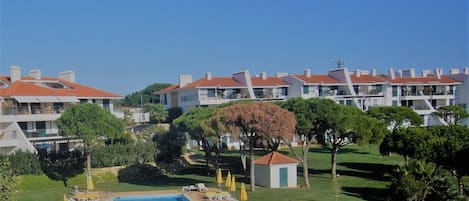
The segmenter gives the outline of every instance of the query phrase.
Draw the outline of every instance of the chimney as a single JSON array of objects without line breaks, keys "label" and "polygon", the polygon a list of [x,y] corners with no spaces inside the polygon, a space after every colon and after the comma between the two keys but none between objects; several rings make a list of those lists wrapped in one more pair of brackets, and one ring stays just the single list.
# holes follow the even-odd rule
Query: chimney
[{"label": "chimney", "polygon": [[29,75],[29,76],[35,78],[33,79],[40,80],[41,78],[41,71],[38,69],[32,69],[34,70],[30,70]]},{"label": "chimney", "polygon": [[304,75],[309,78],[310,76],[311,78],[311,70],[309,69],[307,69],[304,71]]},{"label": "chimney", "polygon": [[361,73],[360,75],[360,70],[358,69],[356,70],[355,71],[355,75],[356,77],[360,77]]},{"label": "chimney", "polygon": [[393,79],[394,81],[395,77],[395,76],[393,68],[389,68],[388,73],[389,78]]},{"label": "chimney", "polygon": [[464,74],[469,75],[469,67],[465,67],[467,68],[464,68]]},{"label": "chimney", "polygon": [[402,70],[397,70],[397,74],[396,72],[397,76],[397,77],[402,78],[403,77],[403,73]]},{"label": "chimney", "polygon": [[459,69],[455,68],[449,70],[449,74],[453,75],[458,74],[460,73]]},{"label": "chimney", "polygon": [[192,75],[187,75],[181,74],[179,77],[179,87],[182,87],[190,83],[192,83]]},{"label": "chimney", "polygon": [[70,82],[75,83],[75,75],[74,71],[63,71],[65,72],[60,72],[59,74],[59,78],[66,81]]},{"label": "chimney", "polygon": [[267,78],[267,73],[266,72],[262,72],[260,73],[260,77],[262,80],[266,80]]},{"label": "chimney", "polygon": [[207,80],[212,80],[212,76],[211,72],[206,72],[205,77]]},{"label": "chimney", "polygon": [[371,72],[372,77],[373,76],[376,76],[377,74],[377,72],[375,68],[373,68]]},{"label": "chimney", "polygon": [[435,70],[435,75],[439,81],[441,79],[441,75],[442,75],[440,70],[441,69],[437,68]]},{"label": "chimney", "polygon": [[428,75],[432,74],[432,71],[430,70],[422,70],[422,77],[428,77]]},{"label": "chimney", "polygon": [[402,77],[409,77],[414,78],[415,76],[415,70],[414,68],[410,68],[410,69],[403,70],[402,73]]},{"label": "chimney", "polygon": [[18,80],[21,80],[21,71],[19,66],[11,66],[10,69],[10,80],[12,83]]},{"label": "chimney", "polygon": [[283,77],[288,76],[288,73],[282,72],[277,72],[276,75],[276,77],[280,78]]}]

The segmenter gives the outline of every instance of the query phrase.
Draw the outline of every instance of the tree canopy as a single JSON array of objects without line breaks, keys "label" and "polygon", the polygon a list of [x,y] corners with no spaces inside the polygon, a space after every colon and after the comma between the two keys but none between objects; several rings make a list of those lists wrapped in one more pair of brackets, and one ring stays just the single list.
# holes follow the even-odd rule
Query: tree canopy
[{"label": "tree canopy", "polygon": [[158,104],[148,103],[144,105],[144,111],[149,113],[151,121],[154,122],[159,123],[165,121],[168,117],[168,112],[165,107],[161,104]]},{"label": "tree canopy", "polygon": [[369,109],[366,113],[370,116],[375,118],[385,123],[393,129],[401,126],[405,123],[409,123],[412,125],[420,126],[419,125],[423,124],[422,120],[418,114],[415,111],[408,107],[398,106],[382,106],[378,107],[373,107]]},{"label": "tree canopy", "polygon": [[458,106],[443,106],[439,108],[432,114],[443,119],[447,124],[454,125],[459,124],[461,120],[469,117],[469,115],[466,110],[462,107]]},{"label": "tree canopy", "polygon": [[144,104],[149,103],[160,103],[159,95],[157,95],[154,93],[169,86],[171,85],[167,83],[154,83],[139,91],[131,93],[131,94],[125,96],[123,100],[119,102],[121,102],[122,106],[133,107],[141,107],[142,103]]},{"label": "tree canopy", "polygon": [[11,196],[15,189],[15,181],[16,181],[11,167],[11,163],[9,161],[8,157],[0,155],[0,200],[4,200],[7,201],[12,200]]},{"label": "tree canopy", "polygon": [[[268,140],[275,138],[282,140],[286,143],[289,143],[295,131],[296,122],[294,114],[272,103],[252,102],[248,102],[246,103],[238,103],[227,106],[222,109],[223,116],[223,120],[227,126],[231,134],[242,141],[245,146],[249,146],[250,166],[251,191],[255,191],[254,165],[254,147],[257,140]],[[240,150],[243,163],[243,167],[246,167],[245,147],[243,145]]]}]

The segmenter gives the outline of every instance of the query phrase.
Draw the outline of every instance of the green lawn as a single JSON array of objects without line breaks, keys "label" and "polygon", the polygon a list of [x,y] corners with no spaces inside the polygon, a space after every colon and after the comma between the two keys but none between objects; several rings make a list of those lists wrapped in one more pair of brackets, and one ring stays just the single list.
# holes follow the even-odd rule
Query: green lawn
[{"label": "green lawn", "polygon": [[[338,172],[341,176],[335,181],[331,180],[329,172],[330,164],[330,154],[318,146],[314,146],[310,151],[309,162],[310,181],[312,186],[310,189],[301,188],[295,189],[269,189],[257,187],[255,192],[248,192],[249,200],[261,201],[274,200],[285,201],[302,200],[306,201],[351,200],[385,200],[387,193],[386,187],[389,183],[390,178],[388,173],[398,164],[402,162],[402,157],[395,155],[388,157],[382,157],[378,152],[377,146],[355,146],[351,145],[341,150],[338,156]],[[100,190],[116,192],[123,191],[140,191],[166,189],[180,189],[181,186],[201,182],[207,183],[209,187],[215,187],[213,176],[205,176],[205,172],[201,166],[193,166],[185,170],[183,174],[177,175],[162,176],[155,181],[143,184],[132,184],[113,182],[100,183],[96,184],[96,188]],[[60,187],[46,188],[48,189],[22,191],[15,194],[15,199],[19,201],[41,201],[62,200],[63,194],[71,192],[71,188]],[[231,170],[237,177],[237,182],[242,181],[241,165],[238,151],[228,152],[223,154],[223,163],[222,167],[226,170]],[[303,184],[303,178],[300,167],[298,178],[298,185]],[[281,152],[291,155],[289,149],[281,150]],[[264,153],[259,151],[258,156]]]}]

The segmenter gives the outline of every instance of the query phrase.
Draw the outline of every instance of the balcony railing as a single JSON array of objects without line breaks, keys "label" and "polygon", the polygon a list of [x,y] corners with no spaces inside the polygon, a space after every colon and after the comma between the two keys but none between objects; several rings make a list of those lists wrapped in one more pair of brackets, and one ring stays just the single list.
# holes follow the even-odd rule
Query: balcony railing
[{"label": "balcony railing", "polygon": [[59,133],[47,133],[46,129],[36,129],[35,131],[31,131],[23,130],[23,132],[26,136],[28,138],[46,137],[50,137],[59,136]]},{"label": "balcony railing", "polygon": [[51,107],[31,106],[32,107],[25,106],[20,106],[16,107],[4,107],[2,110],[3,115],[22,115],[41,114],[59,114],[63,113],[66,108],[62,107]]}]

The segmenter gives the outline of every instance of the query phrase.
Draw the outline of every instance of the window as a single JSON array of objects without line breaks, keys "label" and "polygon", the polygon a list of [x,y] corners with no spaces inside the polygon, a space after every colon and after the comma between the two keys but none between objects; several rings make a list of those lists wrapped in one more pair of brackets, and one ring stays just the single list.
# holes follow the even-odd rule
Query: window
[{"label": "window", "polygon": [[353,85],[353,87],[355,94],[358,94],[359,92],[360,86],[358,85]]},{"label": "window", "polygon": [[398,101],[397,100],[393,100],[392,102],[392,106],[398,106]]},{"label": "window", "polygon": [[110,111],[110,100],[108,99],[104,99],[103,102],[103,108],[108,111]]},{"label": "window", "polygon": [[281,95],[284,96],[288,96],[288,88],[286,87],[282,87],[281,90]]},{"label": "window", "polygon": [[453,95],[454,93],[454,87],[455,86],[451,85],[449,87],[449,95]]},{"label": "window", "polygon": [[214,89],[207,89],[207,96],[210,97],[215,97],[216,95],[216,90]]},{"label": "window", "polygon": [[254,93],[257,99],[258,98],[265,98],[264,89],[262,88],[254,88]]},{"label": "window", "polygon": [[346,100],[346,105],[351,106],[352,104],[352,100]]},{"label": "window", "polygon": [[450,99],[449,101],[449,105],[452,106],[454,105],[454,99]]},{"label": "window", "polygon": [[167,103],[167,94],[164,94],[162,100],[162,104],[166,105]]},{"label": "window", "polygon": [[82,104],[86,103],[89,101],[86,99],[79,99],[81,105]]},{"label": "window", "polygon": [[309,86],[303,86],[303,94],[309,94]]},{"label": "window", "polygon": [[394,97],[398,96],[398,87],[396,86],[392,86],[392,96]]}]

